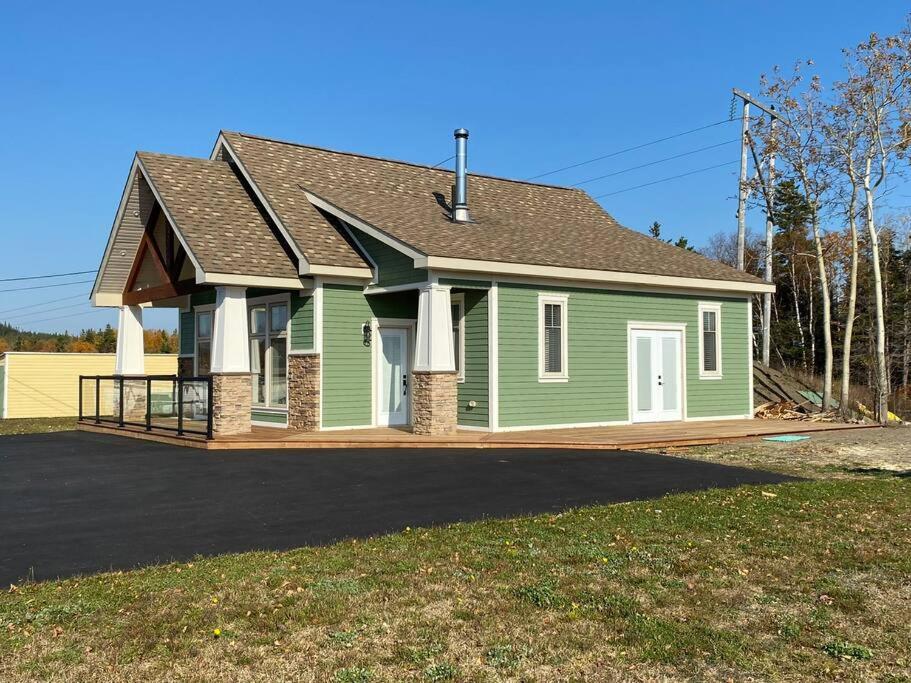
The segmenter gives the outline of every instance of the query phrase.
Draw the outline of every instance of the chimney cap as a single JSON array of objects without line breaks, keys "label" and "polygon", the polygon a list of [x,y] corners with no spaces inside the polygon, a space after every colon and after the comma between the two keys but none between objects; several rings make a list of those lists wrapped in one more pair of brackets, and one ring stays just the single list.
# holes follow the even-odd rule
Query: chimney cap
[{"label": "chimney cap", "polygon": [[464,128],[459,128],[454,131],[454,138],[469,138],[469,131]]}]

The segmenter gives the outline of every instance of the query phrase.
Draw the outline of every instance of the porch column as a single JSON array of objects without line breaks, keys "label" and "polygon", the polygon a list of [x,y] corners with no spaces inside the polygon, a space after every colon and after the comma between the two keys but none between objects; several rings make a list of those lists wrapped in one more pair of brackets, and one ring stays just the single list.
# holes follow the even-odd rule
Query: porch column
[{"label": "porch column", "polygon": [[415,359],[412,377],[412,425],[415,434],[435,435],[455,432],[457,423],[457,375],[455,368],[452,327],[450,288],[437,284],[429,284],[420,290],[418,306]]},{"label": "porch column", "polygon": [[[138,306],[121,306],[118,319],[118,328],[114,374],[125,376],[120,382],[123,386],[123,418],[125,422],[144,423],[146,416],[146,390],[145,381],[139,378],[144,374],[144,341],[142,308]],[[119,403],[119,393],[115,399],[115,403]],[[115,410],[119,411],[119,406],[115,406]],[[137,376],[134,380],[129,377]]]},{"label": "porch column", "polygon": [[119,312],[115,367],[114,374],[119,375],[144,375],[144,344],[142,307],[138,306],[121,306]]},{"label": "porch column", "polygon": [[249,352],[248,319],[245,287],[221,286],[216,288],[216,306],[213,317],[211,365],[213,400],[213,431],[216,436],[249,432],[251,428],[251,410],[252,394]]}]

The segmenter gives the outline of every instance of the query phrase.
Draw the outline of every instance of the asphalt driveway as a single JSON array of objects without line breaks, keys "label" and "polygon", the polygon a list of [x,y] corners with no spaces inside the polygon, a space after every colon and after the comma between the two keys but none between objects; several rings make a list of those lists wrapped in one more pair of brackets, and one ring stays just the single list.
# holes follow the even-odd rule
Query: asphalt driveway
[{"label": "asphalt driveway", "polygon": [[575,506],[656,497],[669,493],[753,483],[777,483],[787,478],[773,473],[640,453],[605,451],[429,449],[226,451],[201,451],[99,434],[67,432],[0,437],[0,586],[30,577],[38,580],[191,558],[197,554],[215,554],[260,549],[283,549],[434,524],[553,511]]}]

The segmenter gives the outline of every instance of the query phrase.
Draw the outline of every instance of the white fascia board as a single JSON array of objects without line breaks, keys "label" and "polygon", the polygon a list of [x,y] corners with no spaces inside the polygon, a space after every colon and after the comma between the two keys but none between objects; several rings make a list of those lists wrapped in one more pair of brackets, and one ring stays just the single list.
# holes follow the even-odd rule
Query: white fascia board
[{"label": "white fascia board", "polygon": [[426,258],[425,254],[400,241],[332,203],[308,190],[304,189],[305,197],[316,207],[322,209],[389,246],[414,259]]},{"label": "white fascia board", "polygon": [[275,212],[267,200],[265,196],[241,161],[236,153],[222,133],[220,133],[209,159],[215,160],[220,149],[224,148],[228,153],[235,164],[285,239],[298,259],[299,263],[299,272],[303,275],[309,273],[309,262]]},{"label": "white fascia board", "polygon": [[100,292],[91,294],[91,302],[93,307],[120,307],[122,304],[122,294],[116,293],[105,293]]},{"label": "white fascia board", "polygon": [[313,275],[341,277],[372,280],[373,278],[373,271],[369,268],[348,267],[321,265],[310,265],[308,274]]},{"label": "white fascia board", "polygon": [[279,277],[257,276],[223,273],[203,272],[201,278],[197,277],[197,284],[228,285],[251,287],[276,288],[287,289],[305,289],[312,285],[307,284],[299,278],[287,277]]},{"label": "white fascia board", "polygon": [[162,211],[168,220],[171,227],[187,254],[195,268],[197,280],[199,279],[201,274],[204,272],[197,258],[189,246],[187,241],[180,231],[178,226],[157,189],[151,176],[137,154],[137,164],[143,175]]},{"label": "white fascia board", "polygon": [[[755,283],[645,274],[613,271],[607,271],[503,262],[427,256],[415,259],[415,267],[449,271],[490,274],[503,282],[502,275],[524,276],[533,278],[556,279],[571,281],[581,281],[707,291],[730,292],[742,294],[751,293],[774,292],[776,286],[768,283]],[[567,286],[574,286],[574,282],[568,282]]]},{"label": "white fascia board", "polygon": [[[90,296],[94,302],[97,290],[110,256],[115,238],[126,208],[135,178],[138,166],[138,156],[134,155],[127,181],[123,191],[122,195],[109,236],[100,267],[97,272]],[[107,305],[121,305],[119,303]]]}]

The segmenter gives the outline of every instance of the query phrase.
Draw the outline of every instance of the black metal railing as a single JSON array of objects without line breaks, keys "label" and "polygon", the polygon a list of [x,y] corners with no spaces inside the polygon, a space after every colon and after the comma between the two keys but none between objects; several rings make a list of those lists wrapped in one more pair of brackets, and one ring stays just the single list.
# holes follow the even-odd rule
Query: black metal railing
[{"label": "black metal railing", "polygon": [[200,435],[208,439],[213,439],[213,397],[211,376],[185,377],[174,375],[143,375],[139,376],[103,375],[88,376],[79,375],[79,421],[97,424],[114,424],[120,427],[140,427],[149,432],[156,430],[175,432],[180,436],[187,434]]}]

